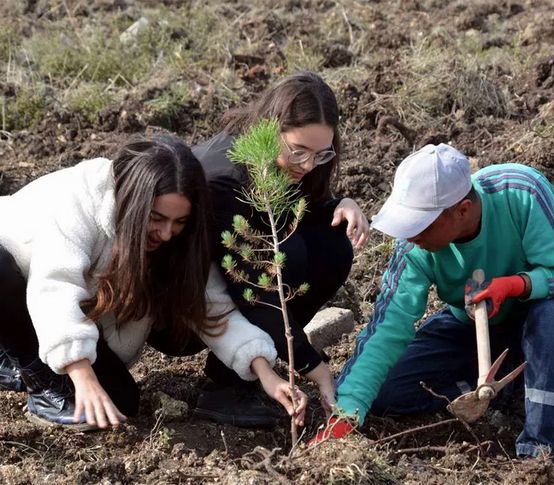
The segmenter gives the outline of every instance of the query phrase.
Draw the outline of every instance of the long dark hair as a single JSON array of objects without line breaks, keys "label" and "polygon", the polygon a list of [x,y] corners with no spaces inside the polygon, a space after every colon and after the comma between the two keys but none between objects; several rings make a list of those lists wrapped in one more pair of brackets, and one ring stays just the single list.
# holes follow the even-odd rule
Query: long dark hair
[{"label": "long dark hair", "polygon": [[308,71],[302,71],[287,77],[263,93],[259,99],[242,108],[236,109],[226,113],[223,119],[225,131],[231,134],[241,134],[261,119],[276,118],[282,133],[312,124],[325,124],[334,130],[333,143],[336,155],[329,163],[317,166],[309,173],[302,178],[301,190],[312,202],[319,202],[331,196],[330,184],[338,171],[341,148],[340,136],[338,130],[339,114],[336,98],[332,90],[319,75]]},{"label": "long dark hair", "polygon": [[[113,163],[113,173],[115,185],[115,238],[110,260],[99,280],[98,290],[94,298],[84,304],[89,310],[86,316],[94,321],[108,312],[114,312],[119,325],[140,319],[148,315],[153,318],[155,324],[166,328],[178,342],[185,342],[193,328],[203,331],[209,331],[206,316],[205,290],[208,278],[210,261],[207,218],[208,192],[206,180],[201,165],[186,145],[177,136],[159,135],[150,139],[142,138],[132,141],[123,147]],[[188,198],[192,207],[186,226],[180,234],[173,237],[151,253],[147,253],[147,228],[155,197],[171,193],[178,193]]]}]

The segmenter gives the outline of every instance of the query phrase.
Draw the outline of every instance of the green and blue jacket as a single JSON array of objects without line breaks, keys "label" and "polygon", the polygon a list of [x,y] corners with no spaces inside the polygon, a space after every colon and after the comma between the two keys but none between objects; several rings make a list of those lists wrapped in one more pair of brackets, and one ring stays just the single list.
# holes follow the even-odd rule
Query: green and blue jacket
[{"label": "green and blue jacket", "polygon": [[[483,269],[487,279],[521,273],[527,274],[533,283],[529,300],[554,297],[554,191],[548,180],[538,170],[518,164],[503,164],[486,167],[473,175],[473,184],[481,199],[482,215],[480,232],[472,241],[457,244],[453,243],[438,252],[429,252],[405,240],[397,240],[395,251],[383,276],[380,293],[374,307],[374,312],[366,328],[358,335],[353,355],[345,365],[337,381],[338,408],[347,415],[357,416],[363,421],[390,369],[400,359],[416,332],[415,324],[425,313],[430,286],[435,284],[439,298],[447,304],[456,318],[469,323],[464,307],[464,284],[476,268]],[[507,300],[502,306],[500,312],[490,321],[491,325],[500,324],[507,318],[517,301]]]}]

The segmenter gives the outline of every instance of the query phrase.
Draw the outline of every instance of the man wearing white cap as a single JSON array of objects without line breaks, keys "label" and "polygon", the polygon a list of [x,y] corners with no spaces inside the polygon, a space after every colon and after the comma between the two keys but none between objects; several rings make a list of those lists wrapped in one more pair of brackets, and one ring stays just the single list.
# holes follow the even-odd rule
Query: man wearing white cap
[{"label": "man wearing white cap", "polygon": [[[543,450],[554,447],[554,299],[554,210],[554,192],[548,180],[536,170],[519,164],[494,165],[479,170],[472,178],[467,157],[447,144],[426,146],[406,158],[397,169],[391,194],[372,222],[372,227],[397,239],[395,251],[383,276],[381,288],[371,320],[358,337],[354,353],[337,380],[337,415],[350,417],[361,425],[368,411],[377,414],[403,414],[433,412],[445,407],[446,401],[433,396],[418,384],[423,381],[436,392],[452,400],[476,387],[477,365],[475,330],[464,309],[464,285],[475,269],[481,268],[490,280],[473,296],[472,303],[487,299],[493,361],[504,348],[510,348],[511,365],[527,360],[525,375],[525,425],[516,442],[517,456],[536,456]],[[416,330],[416,324],[425,313],[429,289],[436,285],[438,295],[447,307],[429,318]],[[345,436],[353,429],[350,420],[337,417],[332,424],[318,434],[314,440]]]}]

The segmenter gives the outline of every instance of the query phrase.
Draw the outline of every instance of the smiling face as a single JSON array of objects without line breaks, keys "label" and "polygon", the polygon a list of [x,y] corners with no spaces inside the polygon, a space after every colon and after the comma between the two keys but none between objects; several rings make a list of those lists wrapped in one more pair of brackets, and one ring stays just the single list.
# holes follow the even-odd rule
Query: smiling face
[{"label": "smiling face", "polygon": [[147,227],[147,252],[155,251],[162,243],[169,241],[172,237],[179,235],[183,230],[185,226],[192,209],[192,206],[188,198],[181,194],[175,193],[171,193],[155,197]]},{"label": "smiling face", "polygon": [[[281,133],[282,139],[282,149],[277,161],[277,165],[288,174],[291,181],[296,183],[300,182],[303,177],[314,169],[316,165],[316,159],[329,163],[332,158],[328,158],[327,152],[333,149],[334,130],[326,124],[310,124],[305,126],[289,130]],[[303,151],[307,156],[307,160],[302,163],[292,163],[291,160],[302,156]]]}]

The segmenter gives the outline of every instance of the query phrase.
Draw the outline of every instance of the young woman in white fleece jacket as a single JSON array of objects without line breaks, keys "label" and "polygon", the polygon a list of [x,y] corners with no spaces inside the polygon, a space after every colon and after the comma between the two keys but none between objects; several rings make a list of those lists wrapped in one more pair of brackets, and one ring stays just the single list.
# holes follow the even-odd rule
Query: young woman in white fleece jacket
[{"label": "young woman in white fleece jacket", "polygon": [[[138,411],[139,391],[128,369],[137,359],[150,334],[162,348],[170,347],[175,355],[187,355],[207,345],[220,360],[246,380],[260,379],[265,391],[292,413],[289,386],[271,370],[277,353],[269,335],[247,321],[235,307],[227,294],[225,285],[215,266],[209,267],[207,187],[201,166],[187,146],[176,137],[165,135],[127,143],[113,162],[103,158],[92,159],[37,179],[13,195],[0,198],[0,384],[13,389],[19,388],[19,375],[29,395],[27,416],[34,421],[85,428],[116,426]],[[296,413],[298,423],[302,422],[307,397],[299,392],[300,406]]]}]

